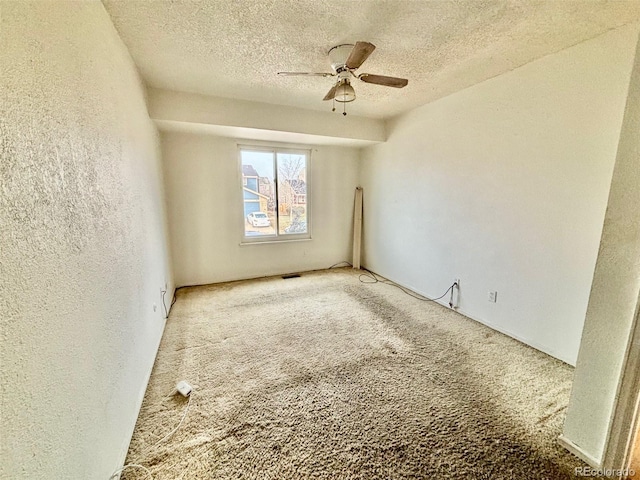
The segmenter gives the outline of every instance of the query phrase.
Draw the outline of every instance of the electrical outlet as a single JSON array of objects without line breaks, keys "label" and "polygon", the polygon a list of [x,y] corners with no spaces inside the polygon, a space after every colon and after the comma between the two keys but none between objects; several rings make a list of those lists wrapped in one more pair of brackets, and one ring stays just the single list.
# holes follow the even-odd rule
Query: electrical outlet
[{"label": "electrical outlet", "polygon": [[153,311],[156,312],[157,310],[157,306],[154,302],[153,307]]},{"label": "electrical outlet", "polygon": [[456,278],[455,277],[454,282],[459,290],[460,286],[460,278]]},{"label": "electrical outlet", "polygon": [[497,291],[489,291],[488,294],[488,298],[489,302],[496,303],[497,301]]}]

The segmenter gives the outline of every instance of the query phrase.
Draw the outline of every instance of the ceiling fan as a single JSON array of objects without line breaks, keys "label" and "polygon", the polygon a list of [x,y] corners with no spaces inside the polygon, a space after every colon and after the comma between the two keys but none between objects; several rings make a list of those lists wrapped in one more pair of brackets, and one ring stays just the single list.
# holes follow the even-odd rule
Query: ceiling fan
[{"label": "ceiling fan", "polygon": [[[366,83],[399,88],[405,87],[408,83],[407,79],[364,73],[358,74],[354,73],[364,62],[376,48],[372,43],[359,41],[355,44],[343,44],[331,48],[328,53],[329,58],[333,72],[323,72],[319,73],[309,72],[278,72],[278,75],[287,76],[308,76],[337,77],[337,81],[325,96],[324,101],[333,100],[344,104],[354,101],[356,97],[355,91],[350,82],[352,76]],[[346,110],[343,110],[343,115],[346,115]]]}]

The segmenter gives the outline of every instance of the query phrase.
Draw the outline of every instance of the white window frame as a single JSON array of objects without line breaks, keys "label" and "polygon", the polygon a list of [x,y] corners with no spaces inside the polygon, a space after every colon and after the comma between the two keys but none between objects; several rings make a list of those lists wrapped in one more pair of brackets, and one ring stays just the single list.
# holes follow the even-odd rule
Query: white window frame
[{"label": "white window frame", "polygon": [[[241,245],[249,245],[302,241],[312,240],[311,187],[311,163],[312,150],[308,148],[286,147],[269,145],[251,144],[238,144],[238,158],[239,190],[240,208],[242,213],[239,217],[241,221],[240,225],[241,231]],[[264,153],[271,153],[273,156],[276,222],[274,235],[245,236],[244,198],[243,189],[246,185],[243,184],[242,156],[242,151],[252,151]],[[277,153],[283,153],[304,155],[306,159],[305,167],[306,187],[306,210],[307,232],[300,234],[279,234],[279,227],[278,179]]]}]

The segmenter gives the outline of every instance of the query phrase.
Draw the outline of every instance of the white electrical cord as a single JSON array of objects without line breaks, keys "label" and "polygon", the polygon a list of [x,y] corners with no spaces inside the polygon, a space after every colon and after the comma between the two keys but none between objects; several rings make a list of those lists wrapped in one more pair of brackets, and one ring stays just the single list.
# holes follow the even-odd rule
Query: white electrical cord
[{"label": "white electrical cord", "polygon": [[114,472],[109,479],[110,480],[117,478],[119,478],[119,475],[125,470],[131,468],[138,468],[144,470],[147,476],[152,480],[154,479],[153,475],[151,474],[150,470],[142,465],[136,464],[127,464],[122,467]]},{"label": "white electrical cord", "polygon": [[[191,391],[189,395],[188,402],[182,417],[180,421],[176,427],[153,445],[152,445],[151,449],[170,438],[173,434],[177,432],[183,423],[187,416],[193,395],[193,391]],[[145,471],[146,475],[152,480],[155,480],[149,469],[139,464],[127,464],[122,467],[114,472],[108,480],[116,479],[125,470],[129,468],[139,468]],[[177,394],[179,390],[174,390],[173,395]]]},{"label": "white electrical cord", "polygon": [[152,447],[155,447],[169,438],[178,430],[184,421],[188,413],[191,402],[192,396],[193,398],[193,394],[192,392],[189,396],[188,402],[182,417],[180,421],[176,427],[170,432],[153,445]]}]

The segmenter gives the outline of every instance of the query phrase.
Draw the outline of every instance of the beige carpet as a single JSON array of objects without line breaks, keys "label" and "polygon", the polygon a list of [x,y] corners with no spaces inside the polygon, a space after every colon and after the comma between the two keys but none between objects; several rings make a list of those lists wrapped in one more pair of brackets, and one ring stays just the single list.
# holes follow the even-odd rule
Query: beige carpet
[{"label": "beige carpet", "polygon": [[[157,479],[555,479],[574,478],[573,469],[584,464],[557,445],[571,384],[573,368],[434,303],[416,300],[387,284],[362,285],[353,269],[332,269],[285,280],[281,277],[181,289],[171,313],[126,461],[146,465]],[[166,397],[180,378],[196,386],[187,417],[178,432],[160,445],[152,446],[176,426],[187,403],[183,397]],[[149,478],[141,471],[129,470],[123,478]]]}]

